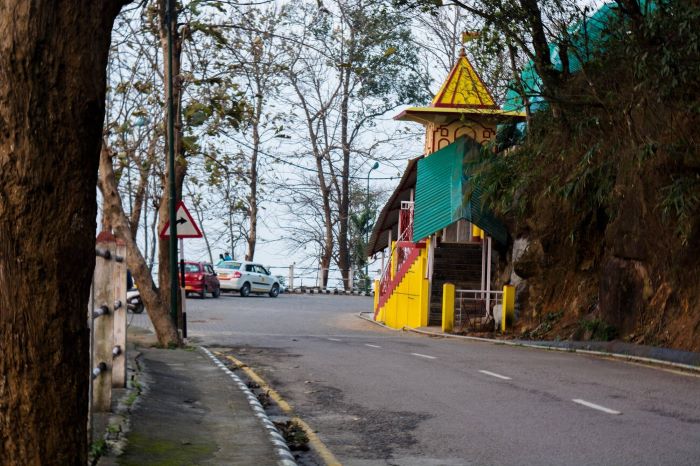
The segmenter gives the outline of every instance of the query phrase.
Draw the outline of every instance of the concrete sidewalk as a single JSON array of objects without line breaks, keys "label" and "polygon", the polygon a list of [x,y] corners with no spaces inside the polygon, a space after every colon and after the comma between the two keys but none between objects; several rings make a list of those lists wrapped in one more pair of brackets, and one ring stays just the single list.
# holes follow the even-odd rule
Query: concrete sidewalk
[{"label": "concrete sidewalk", "polygon": [[143,391],[131,411],[129,431],[126,435],[126,446],[121,455],[116,457],[103,457],[98,464],[127,466],[146,465],[279,465],[279,459],[268,433],[254,412],[241,389],[199,348],[168,350],[149,347],[144,340],[136,349],[141,352],[138,362],[141,369],[137,376]]}]

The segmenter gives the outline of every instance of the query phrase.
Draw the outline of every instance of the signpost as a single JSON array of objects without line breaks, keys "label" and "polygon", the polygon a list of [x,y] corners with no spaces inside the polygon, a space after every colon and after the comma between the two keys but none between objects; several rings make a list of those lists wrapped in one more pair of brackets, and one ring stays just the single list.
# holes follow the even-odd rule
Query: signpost
[{"label": "signpost", "polygon": [[[169,220],[161,231],[159,236],[163,239],[171,237],[171,232],[175,230],[176,236],[180,241],[180,265],[181,287],[181,298],[183,317],[182,325],[183,333],[183,337],[186,337],[185,304],[185,298],[186,294],[185,285],[184,254],[184,238],[200,238],[203,236],[198,226],[183,202],[179,201],[176,207],[175,222],[175,228],[171,228],[171,223]],[[171,282],[176,287],[177,283],[176,279],[172,279]],[[175,314],[174,320],[177,328],[178,322]],[[173,292],[170,296],[177,295]],[[170,270],[176,270],[175,268]]]}]

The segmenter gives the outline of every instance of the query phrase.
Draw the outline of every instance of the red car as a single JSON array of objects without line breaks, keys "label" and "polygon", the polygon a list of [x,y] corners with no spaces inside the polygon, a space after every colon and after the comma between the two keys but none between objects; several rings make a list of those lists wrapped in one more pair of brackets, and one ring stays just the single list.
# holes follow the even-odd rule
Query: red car
[{"label": "red car", "polygon": [[191,293],[198,293],[203,300],[207,293],[211,293],[214,298],[220,297],[220,284],[216,274],[211,264],[200,262],[185,262],[184,266],[185,276],[185,289],[187,296]]}]

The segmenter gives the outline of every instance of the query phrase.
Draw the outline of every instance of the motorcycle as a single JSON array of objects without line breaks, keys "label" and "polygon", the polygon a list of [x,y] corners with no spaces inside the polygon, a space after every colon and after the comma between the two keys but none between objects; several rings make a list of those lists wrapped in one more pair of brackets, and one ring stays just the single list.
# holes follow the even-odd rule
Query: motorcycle
[{"label": "motorcycle", "polygon": [[135,288],[127,291],[127,309],[131,311],[132,313],[137,314],[141,314],[144,310],[144,305],[141,299],[139,290]]}]

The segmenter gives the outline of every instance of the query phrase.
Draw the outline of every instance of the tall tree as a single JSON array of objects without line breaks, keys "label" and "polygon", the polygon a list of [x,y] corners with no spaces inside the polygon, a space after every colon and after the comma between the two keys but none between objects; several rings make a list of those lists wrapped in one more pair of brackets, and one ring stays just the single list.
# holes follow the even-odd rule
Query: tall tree
[{"label": "tall tree", "polygon": [[[162,230],[168,220],[168,199],[167,180],[171,167],[161,162],[167,157],[157,156],[156,148],[165,150],[168,146],[167,130],[163,130],[167,118],[165,78],[168,72],[167,35],[169,27],[175,28],[179,20],[169,21],[165,12],[165,0],[156,0],[144,9],[120,19],[120,45],[113,55],[111,76],[114,80],[110,95],[111,111],[105,127],[108,145],[105,149],[100,181],[105,207],[104,216],[117,235],[126,242],[130,257],[137,261],[129,264],[136,281],[142,285],[142,296],[161,344],[169,345],[177,342],[177,334],[167,316],[170,308],[170,281],[168,241],[158,241],[158,263],[159,287],[155,286],[144,256],[138,248],[136,235],[148,181],[154,172],[161,181],[156,190],[156,214],[153,219],[158,222],[158,231]],[[218,36],[202,25],[211,20],[211,12],[204,7],[202,2],[190,2],[177,11],[184,23],[173,33],[174,112],[175,126],[173,135],[175,155],[176,199],[182,199],[182,191],[189,166],[204,159],[216,162],[215,151],[206,150],[205,141],[236,126],[241,118],[242,110],[235,87],[229,78],[221,78],[221,49]],[[122,179],[130,177],[133,163],[137,168],[139,181],[132,200],[132,190],[128,183],[125,187]],[[122,194],[129,197],[128,212],[121,198]],[[113,162],[114,173],[108,163]],[[146,124],[146,130],[137,126]],[[143,145],[144,136],[149,142]],[[158,57],[158,45],[162,56]]]},{"label": "tall tree", "polygon": [[[557,45],[562,64],[568,63],[567,51],[570,45],[569,38],[565,32],[573,17],[580,17],[581,11],[573,0],[549,0],[544,2],[536,0],[449,0],[448,5],[455,5],[473,18],[478,18],[484,30],[492,30],[502,37],[505,50],[507,44],[515,48],[532,62],[541,80],[541,96],[548,101],[552,115],[557,119],[563,115],[562,105],[568,98],[562,94],[569,72],[567,65],[557,69],[553,63],[553,51]],[[432,0],[392,0],[396,5],[422,9],[436,15],[443,3]]]},{"label": "tall tree", "polygon": [[309,5],[296,6],[306,22],[304,29],[295,36],[296,40],[289,46],[298,50],[298,42],[305,45],[292,61],[288,73],[306,130],[318,177],[318,185],[323,201],[324,228],[333,231],[333,241],[326,241],[326,245],[338,244],[333,256],[343,277],[344,288],[350,288],[351,245],[349,239],[350,205],[350,182],[354,172],[376,151],[378,144],[374,136],[369,134],[377,119],[403,103],[417,103],[425,100],[427,96],[424,75],[412,66],[417,60],[410,29],[403,16],[392,10],[386,2],[381,0],[338,0],[315,12],[309,11]]},{"label": "tall tree", "polygon": [[408,66],[417,61],[410,30],[403,16],[390,9],[384,0],[337,0],[337,26],[331,36],[336,40],[335,65],[341,85],[340,96],[340,142],[341,152],[338,247],[338,262],[346,290],[349,286],[351,255],[349,239],[351,155],[358,152],[356,148],[365,128],[372,124],[372,120],[404,103],[423,101],[426,97],[422,83],[426,79]]},{"label": "tall tree", "polygon": [[3,0],[0,4],[0,349],[0,463],[22,465],[85,464],[87,460],[87,418],[89,379],[89,336],[86,317],[91,278],[95,262],[96,201],[95,192],[104,109],[106,65],[113,22],[125,0],[77,0],[66,2]]},{"label": "tall tree", "polygon": [[249,191],[246,197],[248,224],[246,236],[247,247],[245,259],[250,261],[254,260],[258,234],[258,221],[262,180],[260,172],[261,152],[267,142],[282,132],[282,115],[271,110],[271,103],[280,90],[285,58],[281,52],[281,41],[274,32],[284,25],[286,9],[273,6],[266,9],[249,8],[243,12],[238,25],[234,27],[232,36],[227,44],[227,48],[232,57],[242,90],[250,104],[247,117],[247,126],[240,136],[242,149],[248,159],[248,168],[245,178]]}]

